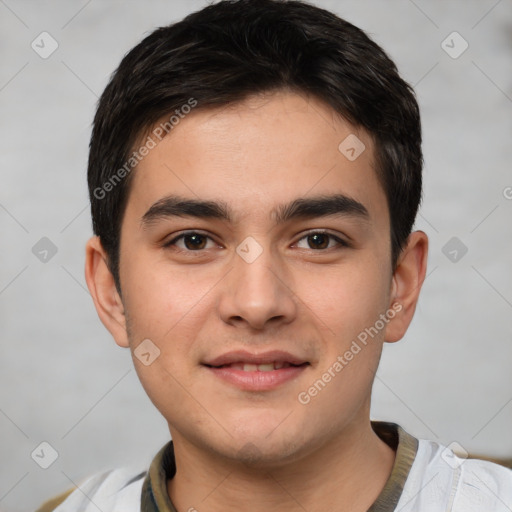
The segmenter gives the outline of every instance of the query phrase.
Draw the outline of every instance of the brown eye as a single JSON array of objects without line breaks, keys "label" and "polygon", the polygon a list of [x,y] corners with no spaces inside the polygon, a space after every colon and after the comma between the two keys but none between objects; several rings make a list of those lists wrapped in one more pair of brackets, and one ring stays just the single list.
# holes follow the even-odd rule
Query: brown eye
[{"label": "brown eye", "polygon": [[311,248],[318,249],[324,249],[328,247],[329,245],[329,236],[323,233],[319,233],[319,234],[308,235],[307,239]]},{"label": "brown eye", "polygon": [[[348,244],[336,236],[327,232],[318,231],[316,232],[312,232],[306,235],[298,241],[307,240],[308,247],[305,247],[306,249],[321,250],[329,249],[337,246],[348,247]],[[331,241],[335,241],[335,245],[329,245]]]},{"label": "brown eye", "polygon": [[[179,249],[185,251],[198,251],[206,248],[207,241],[209,237],[203,234],[195,232],[188,232],[180,235],[163,245],[165,248],[175,246]],[[177,242],[183,240],[183,245],[178,245]]]}]

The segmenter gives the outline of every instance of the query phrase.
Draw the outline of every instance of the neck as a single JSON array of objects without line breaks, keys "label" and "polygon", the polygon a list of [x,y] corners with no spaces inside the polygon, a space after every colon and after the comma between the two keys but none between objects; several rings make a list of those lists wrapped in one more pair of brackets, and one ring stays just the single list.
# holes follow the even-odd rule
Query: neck
[{"label": "neck", "polygon": [[177,471],[175,477],[167,482],[169,496],[178,511],[196,511],[226,512],[244,510],[248,512],[266,512],[270,510],[279,510],[284,512],[323,511],[327,509],[339,509],[340,505],[353,512],[366,512],[378,497],[391,473],[396,453],[375,434],[368,419],[363,428],[360,424],[347,426],[340,436],[305,456],[283,466],[268,468],[251,468],[212,454],[190,443],[177,433],[173,434]]}]

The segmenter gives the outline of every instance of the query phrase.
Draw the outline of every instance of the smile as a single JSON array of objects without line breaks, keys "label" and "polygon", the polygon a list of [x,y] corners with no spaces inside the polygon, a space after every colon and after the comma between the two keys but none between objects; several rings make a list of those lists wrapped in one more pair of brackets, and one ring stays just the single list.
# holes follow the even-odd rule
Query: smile
[{"label": "smile", "polygon": [[213,366],[203,365],[216,380],[243,391],[252,391],[254,392],[275,390],[300,377],[303,372],[305,372],[310,363],[305,363],[297,365],[285,362],[274,362],[258,364],[239,362],[218,366]]},{"label": "smile", "polygon": [[223,365],[216,368],[229,368],[235,370],[241,370],[247,372],[266,372],[278,370],[292,366],[297,366],[287,362],[275,361],[277,362],[273,362],[262,364],[258,364],[246,363],[242,362]]}]

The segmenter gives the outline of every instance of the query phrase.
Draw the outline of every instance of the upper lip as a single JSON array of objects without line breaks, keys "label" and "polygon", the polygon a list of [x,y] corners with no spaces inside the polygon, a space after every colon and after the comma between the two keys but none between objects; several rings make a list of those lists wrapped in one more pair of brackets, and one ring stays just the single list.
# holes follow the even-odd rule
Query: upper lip
[{"label": "upper lip", "polygon": [[207,360],[202,364],[215,367],[236,363],[261,364],[267,364],[277,362],[285,363],[286,362],[295,365],[300,365],[309,362],[302,358],[294,355],[288,352],[277,350],[270,351],[259,353],[254,353],[244,350],[237,350],[235,351],[228,352],[212,359]]}]

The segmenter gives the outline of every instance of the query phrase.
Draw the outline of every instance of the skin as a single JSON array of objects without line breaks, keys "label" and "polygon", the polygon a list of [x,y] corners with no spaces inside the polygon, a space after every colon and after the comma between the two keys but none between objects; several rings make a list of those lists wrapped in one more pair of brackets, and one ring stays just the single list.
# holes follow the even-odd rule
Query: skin
[{"label": "skin", "polygon": [[[161,353],[148,367],[133,357],[135,367],[145,391],[168,423],[175,446],[177,475],[167,483],[169,494],[178,511],[196,510],[221,511],[322,511],[343,503],[345,510],[366,511],[384,487],[394,463],[395,452],[374,433],[369,422],[371,390],[384,342],[396,342],[404,336],[413,316],[426,269],[428,239],[421,230],[412,233],[393,273],[391,264],[390,223],[386,197],[374,171],[372,138],[364,131],[351,126],[320,101],[290,92],[278,92],[219,109],[193,111],[139,163],[134,176],[121,230],[120,267],[121,297],[116,289],[99,238],[90,238],[86,250],[86,280],[100,318],[119,346],[135,349],[143,339],[151,339]],[[244,391],[215,377],[201,362],[239,348],[258,353],[277,348],[301,356],[311,364],[297,377],[270,391]],[[369,210],[367,222],[353,217],[326,217],[275,224],[269,212],[277,205],[303,197],[337,193],[356,199]],[[152,204],[171,193],[194,199],[224,200],[236,214],[233,225],[217,219],[163,218],[143,228],[141,218]],[[307,405],[298,402],[298,393],[308,390],[364,330],[396,303],[402,308]],[[350,134],[356,134],[367,148],[355,161],[349,161],[337,147]],[[262,254],[250,264],[237,254],[236,247],[249,235],[261,246]],[[174,248],[162,246],[186,230],[196,230],[205,235],[199,252],[182,238]],[[330,239],[315,242],[305,236],[312,230],[325,230],[351,243],[347,248]]]}]

